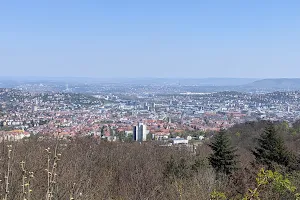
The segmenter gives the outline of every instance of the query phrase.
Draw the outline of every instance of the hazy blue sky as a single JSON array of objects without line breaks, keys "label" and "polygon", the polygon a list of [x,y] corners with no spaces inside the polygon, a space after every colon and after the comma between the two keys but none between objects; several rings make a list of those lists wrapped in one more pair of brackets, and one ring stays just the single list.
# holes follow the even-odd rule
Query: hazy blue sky
[{"label": "hazy blue sky", "polygon": [[210,77],[250,77],[257,78],[280,77],[300,77],[300,0],[274,0],[197,0],[193,1],[185,0],[93,0],[36,0],[0,1],[0,76],[69,76],[100,77],[191,77],[195,78]]}]

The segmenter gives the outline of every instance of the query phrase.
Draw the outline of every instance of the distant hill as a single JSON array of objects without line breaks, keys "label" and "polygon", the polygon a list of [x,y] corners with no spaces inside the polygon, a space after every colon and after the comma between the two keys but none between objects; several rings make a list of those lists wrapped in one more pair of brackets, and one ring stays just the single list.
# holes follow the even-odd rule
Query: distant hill
[{"label": "distant hill", "polygon": [[191,85],[208,86],[237,86],[251,83],[252,82],[257,80],[259,79],[247,78],[202,78],[198,79],[179,79],[181,85]]},{"label": "distant hill", "polygon": [[143,78],[97,78],[75,77],[6,77],[0,76],[0,83],[14,83],[18,84],[23,83],[44,82],[42,83],[48,82],[47,83],[51,82],[64,83],[68,82],[69,83],[107,83],[122,84],[145,85],[172,85],[195,86],[236,86],[249,84],[259,79],[247,78],[153,78],[149,77]]},{"label": "distant hill", "polygon": [[276,89],[300,89],[300,78],[290,78],[292,79],[286,78],[280,78],[278,79],[264,79],[255,81],[252,83],[245,85],[246,87],[259,88]]},{"label": "distant hill", "polygon": [[259,79],[247,78],[125,78],[121,79],[110,79],[116,81],[120,83],[124,83],[147,85],[172,85],[191,86],[238,86],[248,84],[253,82],[254,81],[258,80]]}]

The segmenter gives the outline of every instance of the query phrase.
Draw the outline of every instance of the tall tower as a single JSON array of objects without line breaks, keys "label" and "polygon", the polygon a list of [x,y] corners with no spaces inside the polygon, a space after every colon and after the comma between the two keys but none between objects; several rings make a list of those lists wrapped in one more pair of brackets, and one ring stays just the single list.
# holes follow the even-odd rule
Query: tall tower
[{"label": "tall tower", "polygon": [[133,137],[134,141],[140,141],[138,142],[146,141],[147,137],[147,129],[146,125],[145,125],[142,123],[138,123],[138,125],[133,127]]},{"label": "tall tower", "polygon": [[147,129],[146,125],[145,125],[141,123],[140,126],[140,134],[142,141],[146,141],[147,139]]}]

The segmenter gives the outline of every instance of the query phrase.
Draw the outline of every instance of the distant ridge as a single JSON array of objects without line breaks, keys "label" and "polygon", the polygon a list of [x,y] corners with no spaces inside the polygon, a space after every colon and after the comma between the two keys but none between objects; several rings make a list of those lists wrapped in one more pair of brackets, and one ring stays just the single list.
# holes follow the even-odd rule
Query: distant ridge
[{"label": "distant ridge", "polygon": [[94,78],[84,77],[0,77],[0,81],[7,82],[21,83],[27,82],[25,83],[31,82],[29,83],[38,82],[62,82],[67,83],[65,82],[72,83],[109,83],[130,84],[153,85],[178,85],[199,86],[238,86],[248,84],[258,80],[253,78],[212,78],[214,77],[208,78],[157,78],[153,77],[153,78],[149,77],[131,78],[100,78],[92,77]]},{"label": "distant ridge", "polygon": [[250,87],[261,88],[278,89],[300,89],[300,78],[279,78],[277,79],[264,79],[255,81],[252,83],[246,85],[244,86]]}]

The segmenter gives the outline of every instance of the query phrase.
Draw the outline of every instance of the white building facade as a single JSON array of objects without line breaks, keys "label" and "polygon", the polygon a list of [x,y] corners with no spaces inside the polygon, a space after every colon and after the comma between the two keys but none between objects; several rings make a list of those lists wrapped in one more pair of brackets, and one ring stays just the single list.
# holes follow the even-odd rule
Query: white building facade
[{"label": "white building facade", "polygon": [[147,126],[142,123],[138,123],[138,125],[133,127],[133,138],[134,140],[139,142],[146,141],[147,137],[147,132],[148,134],[147,127]]}]

